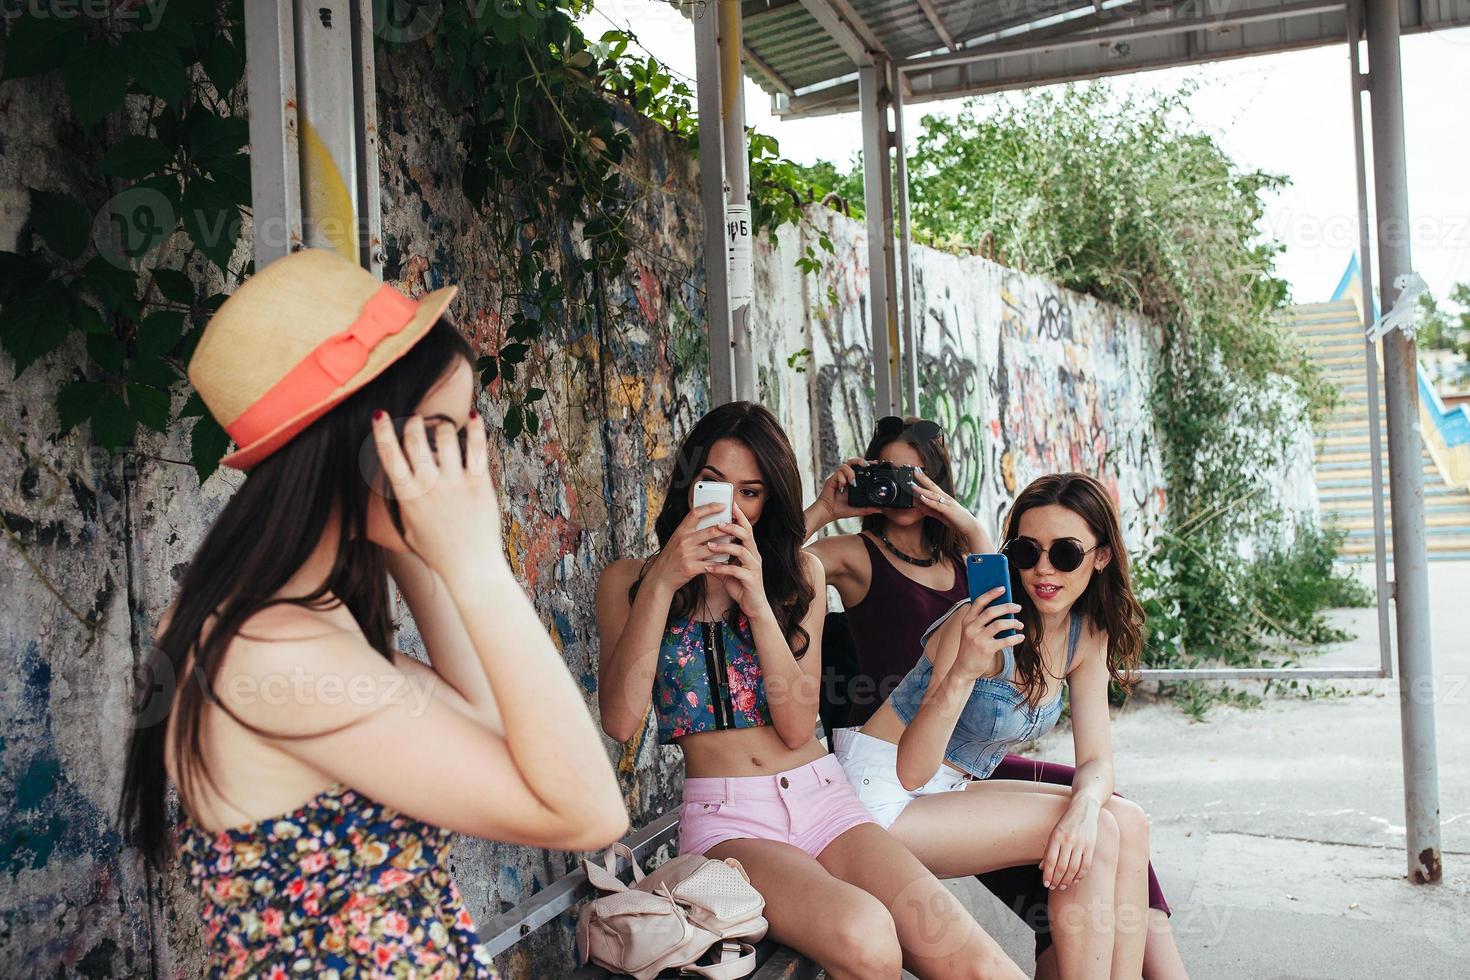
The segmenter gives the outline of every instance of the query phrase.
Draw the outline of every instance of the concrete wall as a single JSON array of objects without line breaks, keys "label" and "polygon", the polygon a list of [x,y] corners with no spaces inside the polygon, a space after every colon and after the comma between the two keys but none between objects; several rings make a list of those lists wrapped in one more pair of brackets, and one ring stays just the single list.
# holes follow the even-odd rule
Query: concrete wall
[{"label": "concrete wall", "polygon": [[[198,976],[199,936],[194,903],[175,876],[150,876],[119,838],[112,820],[127,729],[128,676],[195,546],[240,479],[224,471],[199,488],[187,460],[186,432],[147,437],[117,460],[87,450],[78,432],[55,440],[54,391],[84,363],[78,344],[35,366],[16,383],[9,360],[0,356],[0,531],[0,644],[8,669],[0,673],[0,875],[0,976]],[[595,575],[608,559],[646,547],[672,448],[706,407],[696,164],[685,148],[630,118],[640,134],[630,178],[641,190],[634,257],[626,278],[606,284],[604,305],[586,326],[551,337],[533,360],[549,396],[542,436],[499,448],[496,460],[512,559],[593,706],[597,655],[592,615]],[[958,450],[961,496],[995,526],[1011,494],[1036,474],[1062,468],[1098,471],[1118,492],[1136,535],[1164,500],[1146,404],[1152,337],[1147,323],[1039,280],[975,259],[920,250],[917,270],[925,412],[948,426]],[[762,398],[786,421],[811,487],[841,457],[859,450],[874,418],[869,401],[863,232],[859,224],[821,210],[810,217],[832,237],[837,253],[816,276],[801,276],[792,264],[815,232],[788,228],[758,251],[756,322]],[[437,89],[419,62],[403,57],[380,65],[384,233],[391,278],[414,293],[454,280],[465,288],[455,310],[467,333],[492,347],[499,328],[484,218],[467,204],[456,183],[464,161],[453,116],[427,94]],[[27,186],[73,190],[98,207],[109,191],[95,179],[98,148],[60,113],[60,85],[44,80],[0,84],[0,248],[27,247]],[[457,844],[453,867],[472,913],[483,922],[570,868],[570,857],[466,839]],[[672,803],[682,772],[677,750],[659,748],[650,734],[627,747],[607,745],[638,823]],[[552,927],[501,964],[508,977],[551,977],[568,973],[570,931]],[[417,632],[405,618],[400,646],[418,650]]]}]

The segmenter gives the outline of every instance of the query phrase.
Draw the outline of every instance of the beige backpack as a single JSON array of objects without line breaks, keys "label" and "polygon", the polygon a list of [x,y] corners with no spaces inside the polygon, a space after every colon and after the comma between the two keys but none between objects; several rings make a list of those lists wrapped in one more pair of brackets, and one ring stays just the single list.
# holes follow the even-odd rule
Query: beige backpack
[{"label": "beige backpack", "polygon": [[[765,900],[750,883],[738,860],[715,861],[696,854],[675,857],[645,876],[629,848],[619,843],[607,849],[602,866],[587,858],[582,861],[590,883],[603,894],[587,903],[580,912],[576,933],[583,963],[590,961],[616,973],[649,980],[665,969],[678,968],[681,975],[701,976],[711,980],[737,980],[752,973],[756,966],[754,945],[766,934],[768,924],[762,915]],[[615,872],[617,854],[627,857],[633,869],[633,886],[627,886]],[[695,965],[714,946],[720,946],[718,961],[711,965]]]}]

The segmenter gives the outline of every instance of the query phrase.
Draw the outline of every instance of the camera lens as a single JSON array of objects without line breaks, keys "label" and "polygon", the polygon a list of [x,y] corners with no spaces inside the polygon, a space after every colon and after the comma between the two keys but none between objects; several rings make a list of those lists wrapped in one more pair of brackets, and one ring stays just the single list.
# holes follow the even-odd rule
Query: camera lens
[{"label": "camera lens", "polygon": [[896,482],[890,477],[878,477],[873,480],[870,489],[871,498],[878,504],[887,504],[896,500],[898,488]]}]

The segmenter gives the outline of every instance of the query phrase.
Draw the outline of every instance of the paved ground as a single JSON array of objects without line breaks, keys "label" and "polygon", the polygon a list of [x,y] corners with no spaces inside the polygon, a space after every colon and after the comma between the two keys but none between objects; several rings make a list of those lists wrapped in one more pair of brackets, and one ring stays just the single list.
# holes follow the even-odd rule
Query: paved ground
[{"label": "paved ground", "polygon": [[[1270,694],[1259,710],[1215,709],[1198,725],[1167,703],[1132,703],[1117,716],[1113,729],[1119,786],[1152,815],[1154,862],[1171,903],[1180,947],[1195,980],[1331,979],[1470,976],[1470,602],[1470,562],[1431,565],[1440,799],[1442,812],[1444,882],[1418,887],[1406,882],[1398,681],[1338,682],[1339,695],[1309,699]],[[1024,968],[1032,967],[1031,940],[1017,920],[972,881],[952,885]],[[1376,665],[1376,612],[1370,609],[1335,612],[1334,619],[1360,636],[1327,652],[1317,663]],[[1070,732],[1058,731],[1040,746],[1040,756],[1071,761]]]}]

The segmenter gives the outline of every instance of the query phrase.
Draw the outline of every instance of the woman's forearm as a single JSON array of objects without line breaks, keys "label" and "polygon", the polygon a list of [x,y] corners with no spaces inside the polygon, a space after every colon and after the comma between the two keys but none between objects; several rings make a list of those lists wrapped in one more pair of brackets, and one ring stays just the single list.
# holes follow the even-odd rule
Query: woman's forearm
[{"label": "woman's forearm", "polygon": [[501,711],[508,750],[528,788],[550,812],[563,818],[620,813],[626,826],[621,793],[598,734],[578,688],[529,599],[503,560],[488,560],[446,577],[446,583]]},{"label": "woman's forearm", "polygon": [[788,641],[773,614],[767,613],[750,623],[760,665],[773,725],[785,744],[793,749],[805,743],[814,735],[817,713],[816,688],[808,692],[804,674],[791,649]]},{"label": "woman's forearm", "polygon": [[1072,786],[1072,794],[1074,801],[1091,803],[1100,809],[1112,796],[1114,785],[1114,776],[1111,761],[1104,759],[1095,759],[1086,762],[1075,770]]},{"label": "woman's forearm", "polygon": [[901,738],[898,750],[897,769],[900,781],[906,789],[913,790],[923,786],[939,769],[958,718],[973,688],[973,680],[956,676],[952,670],[938,682],[931,684],[916,715],[906,728]]},{"label": "woman's forearm", "polygon": [[479,658],[466,632],[458,610],[444,582],[422,559],[410,552],[390,552],[387,557],[388,570],[403,596],[421,636],[433,671],[494,726],[499,726],[499,716],[494,694]]},{"label": "woman's forearm", "polygon": [[603,730],[616,741],[625,742],[640,730],[645,719],[655,683],[659,655],[673,595],[654,574],[646,576],[634,599],[621,633],[610,650],[603,649],[599,672],[598,697]]}]

